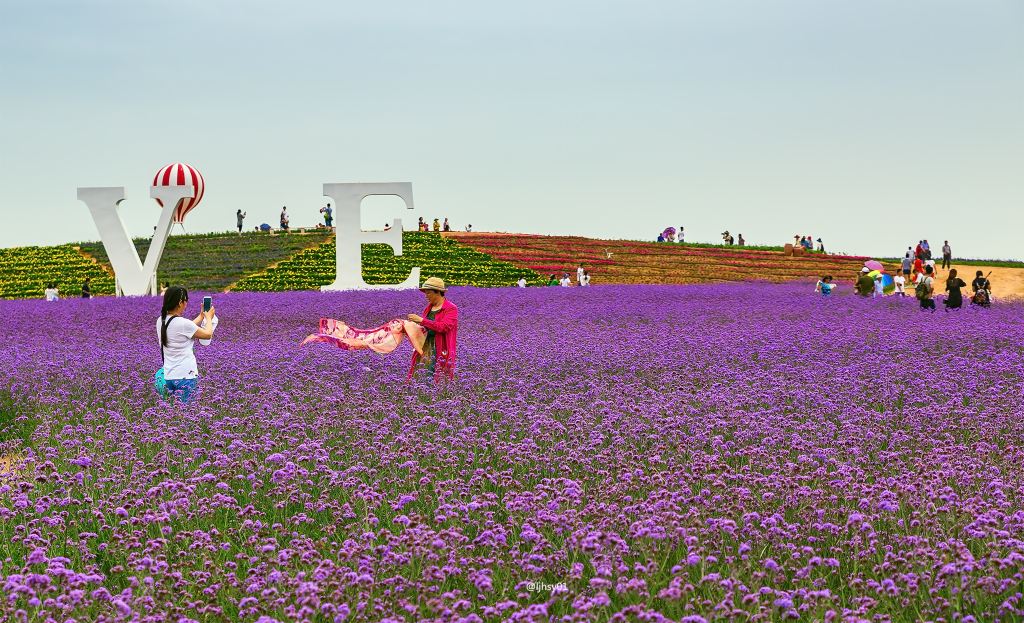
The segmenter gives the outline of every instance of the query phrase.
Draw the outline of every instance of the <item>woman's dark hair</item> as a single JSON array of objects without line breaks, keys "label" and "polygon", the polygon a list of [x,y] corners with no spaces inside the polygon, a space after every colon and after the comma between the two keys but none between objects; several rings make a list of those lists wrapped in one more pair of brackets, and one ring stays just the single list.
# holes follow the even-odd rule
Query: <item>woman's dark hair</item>
[{"label": "woman's dark hair", "polygon": [[976,277],[981,277],[983,276],[983,272],[982,270],[978,270],[976,274]]},{"label": "woman's dark hair", "polygon": [[184,287],[178,286],[169,286],[166,290],[164,296],[161,314],[161,344],[166,347],[167,345],[167,314],[178,306],[182,302],[188,302],[188,292]]},{"label": "woman's dark hair", "polygon": [[933,269],[931,265],[927,265],[926,267],[925,265],[925,273],[929,275],[933,273]]},{"label": "woman's dark hair", "polygon": [[951,284],[952,283],[958,278],[957,275],[957,269],[951,269],[947,277],[947,284]]}]

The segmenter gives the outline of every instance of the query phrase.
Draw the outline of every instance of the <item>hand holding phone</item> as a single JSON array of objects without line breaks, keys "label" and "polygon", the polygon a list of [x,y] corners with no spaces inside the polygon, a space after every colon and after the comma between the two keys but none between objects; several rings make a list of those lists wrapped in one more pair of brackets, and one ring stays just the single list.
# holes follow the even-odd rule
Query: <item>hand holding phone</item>
[{"label": "hand holding phone", "polygon": [[212,296],[205,296],[203,299],[203,312],[209,312],[212,307]]}]

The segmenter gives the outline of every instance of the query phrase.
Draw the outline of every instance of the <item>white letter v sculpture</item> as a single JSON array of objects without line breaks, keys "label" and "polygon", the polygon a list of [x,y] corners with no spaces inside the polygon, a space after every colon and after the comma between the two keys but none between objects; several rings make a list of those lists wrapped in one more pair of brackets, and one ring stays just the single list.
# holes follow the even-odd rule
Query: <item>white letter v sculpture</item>
[{"label": "white letter v sculpture", "polygon": [[156,273],[171,227],[174,212],[180,200],[194,196],[193,186],[153,186],[151,190],[151,197],[162,201],[163,207],[144,265],[140,260],[137,251],[118,211],[119,204],[125,199],[124,187],[94,187],[78,188],[77,198],[84,202],[90,211],[115,274],[115,288],[118,296],[128,296],[158,294]]}]

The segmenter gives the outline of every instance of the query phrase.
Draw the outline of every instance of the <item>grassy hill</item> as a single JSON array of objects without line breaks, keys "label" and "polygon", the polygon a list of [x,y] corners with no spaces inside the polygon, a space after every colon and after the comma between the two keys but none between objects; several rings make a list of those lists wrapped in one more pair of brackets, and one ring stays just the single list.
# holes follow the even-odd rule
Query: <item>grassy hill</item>
[{"label": "grassy hill", "polygon": [[[330,237],[326,231],[314,231],[304,233],[292,233],[285,235],[272,235],[254,232],[199,235],[182,235],[169,237],[158,269],[158,282],[169,281],[195,290],[222,291],[237,281],[293,256],[302,250],[324,243]],[[109,260],[101,242],[80,243],[81,251],[96,259],[100,264],[109,268]],[[136,239],[134,242],[140,258],[144,262],[151,239]],[[104,293],[113,294],[112,282],[109,291]]]},{"label": "grassy hill", "polygon": [[[541,276],[531,269],[498,259],[451,239],[430,232],[403,232],[403,255],[396,258],[390,246],[379,244],[363,246],[363,278],[368,283],[373,284],[402,282],[408,276],[413,266],[420,266],[422,277],[436,276],[453,285],[471,285],[489,287],[514,285],[520,277],[525,277],[530,284],[537,285],[541,283]],[[257,291],[273,291],[315,289],[334,281],[336,273],[336,247],[332,239],[322,245],[305,250],[267,270],[239,281],[231,289]]]}]

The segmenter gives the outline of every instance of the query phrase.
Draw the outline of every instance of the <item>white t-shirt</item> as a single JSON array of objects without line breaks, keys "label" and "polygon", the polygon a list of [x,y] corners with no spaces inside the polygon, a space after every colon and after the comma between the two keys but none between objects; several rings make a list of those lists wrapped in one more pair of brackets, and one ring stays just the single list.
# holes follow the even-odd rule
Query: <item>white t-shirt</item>
[{"label": "white t-shirt", "polygon": [[580,282],[583,280],[584,269],[582,267],[578,267],[576,272],[577,276],[577,281]]},{"label": "white t-shirt", "polygon": [[58,289],[54,288],[47,288],[44,293],[46,301],[55,301],[59,299],[59,294]]},{"label": "white t-shirt", "polygon": [[563,287],[570,287],[571,283],[569,278],[567,277],[563,277],[560,281],[560,285]]},{"label": "white t-shirt", "polygon": [[896,292],[901,293],[905,293],[905,279],[902,274],[897,274],[894,278],[895,288]]},{"label": "white t-shirt", "polygon": [[[173,317],[167,327],[167,346],[163,347],[164,365],[164,375],[166,379],[190,379],[198,377],[198,368],[193,349],[194,345],[193,336],[199,327],[190,319],[178,317]],[[158,317],[156,323],[157,337],[159,346],[161,334],[162,319]]]},{"label": "white t-shirt", "polygon": [[526,278],[520,278],[517,283],[518,287],[522,288],[526,288],[527,287],[527,283],[525,279]]}]

